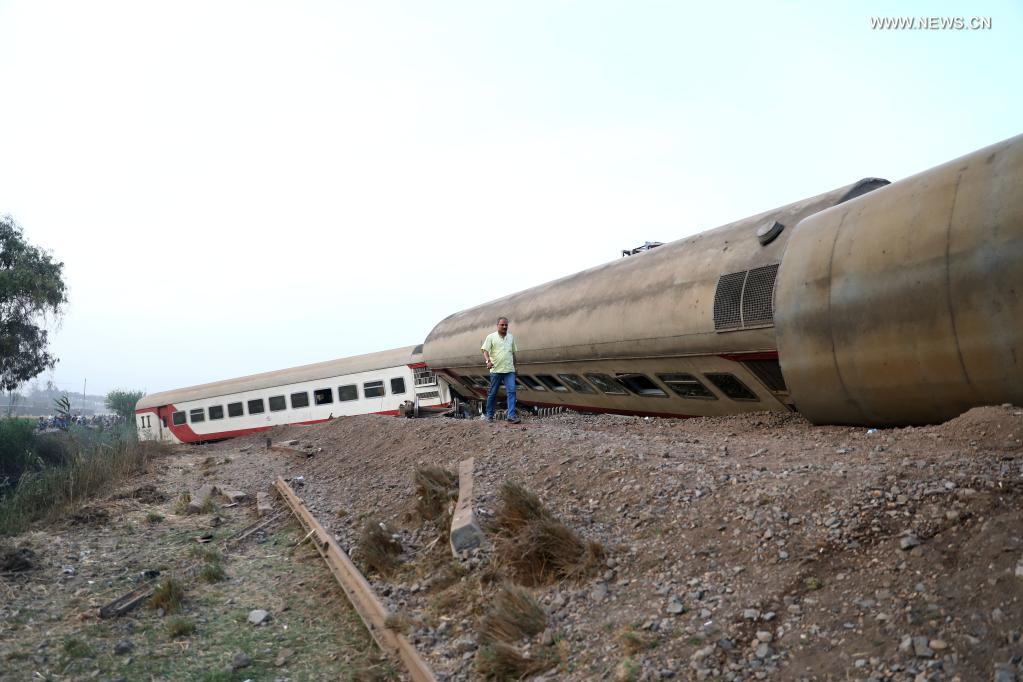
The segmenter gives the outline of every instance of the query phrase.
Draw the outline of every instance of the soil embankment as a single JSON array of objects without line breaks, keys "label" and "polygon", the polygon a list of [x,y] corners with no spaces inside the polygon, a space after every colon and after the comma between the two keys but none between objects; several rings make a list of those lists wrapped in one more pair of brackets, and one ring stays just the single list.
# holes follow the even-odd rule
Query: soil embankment
[{"label": "soil embankment", "polygon": [[[32,568],[4,573],[0,611],[0,661],[16,680],[40,672],[56,679],[153,677],[209,679],[364,679],[401,674],[375,657],[327,570],[288,517],[223,553],[224,582],[188,581],[182,617],[192,619],[195,631],[170,635],[159,613],[144,608],[117,619],[97,619],[96,609],[129,589],[143,571],[179,572],[189,565],[194,537],[210,532],[215,543],[255,520],[250,501],[193,515],[175,514],[178,496],[220,482],[254,497],[279,475],[289,478],[314,514],[360,562],[359,535],[368,518],[386,521],[402,545],[398,567],[390,577],[368,576],[402,628],[438,674],[445,679],[477,679],[480,622],[509,572],[498,554],[486,550],[454,562],[435,526],[417,515],[413,473],[429,465],[455,470],[460,459],[476,458],[476,507],[483,525],[498,512],[500,487],[509,480],[536,494],[551,514],[585,539],[603,545],[602,565],[582,578],[529,588],[548,616],[544,631],[516,644],[525,656],[558,662],[541,675],[550,680],[675,679],[1015,679],[1023,649],[1023,409],[1005,406],[976,409],[939,426],[885,430],[811,426],[796,415],[759,414],[683,421],[567,414],[510,425],[440,419],[346,418],[315,426],[277,429],[268,435],[312,456],[266,451],[264,436],[178,449],[146,474],[59,527],[44,528],[14,539],[12,547],[32,550]],[[268,624],[254,627],[245,620],[253,608],[270,611]]]}]

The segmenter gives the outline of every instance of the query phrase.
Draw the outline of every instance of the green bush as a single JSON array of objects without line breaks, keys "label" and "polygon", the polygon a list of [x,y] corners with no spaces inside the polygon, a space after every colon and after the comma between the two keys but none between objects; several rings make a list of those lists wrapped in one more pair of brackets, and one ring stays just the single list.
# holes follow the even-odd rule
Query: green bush
[{"label": "green bush", "polygon": [[158,443],[139,443],[134,428],[121,426],[100,432],[78,427],[62,433],[38,435],[18,423],[26,420],[1,420],[0,425],[6,430],[0,433],[5,466],[10,455],[11,469],[15,469],[15,458],[20,464],[16,479],[11,479],[5,493],[0,493],[0,535],[19,534],[35,521],[57,518],[94,496],[109,491],[112,484],[143,469],[151,456],[165,447]]},{"label": "green bush", "polygon": [[66,451],[60,442],[50,437],[42,437],[36,433],[34,420],[15,418],[2,418],[0,422],[0,482],[6,480],[9,486],[15,486],[25,472],[63,463],[66,459]]}]

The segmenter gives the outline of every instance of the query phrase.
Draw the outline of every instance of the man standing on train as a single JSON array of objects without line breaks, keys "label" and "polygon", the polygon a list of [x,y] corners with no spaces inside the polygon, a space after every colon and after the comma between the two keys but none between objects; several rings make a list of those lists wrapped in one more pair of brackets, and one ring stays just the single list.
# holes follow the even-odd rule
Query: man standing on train
[{"label": "man standing on train", "polygon": [[485,410],[485,419],[493,422],[497,392],[501,385],[505,386],[507,397],[507,418],[509,423],[516,424],[520,423],[516,410],[516,389],[514,355],[517,350],[513,335],[508,332],[509,322],[507,317],[500,317],[497,322],[497,330],[486,337],[481,348],[486,365],[490,372],[490,385]]}]

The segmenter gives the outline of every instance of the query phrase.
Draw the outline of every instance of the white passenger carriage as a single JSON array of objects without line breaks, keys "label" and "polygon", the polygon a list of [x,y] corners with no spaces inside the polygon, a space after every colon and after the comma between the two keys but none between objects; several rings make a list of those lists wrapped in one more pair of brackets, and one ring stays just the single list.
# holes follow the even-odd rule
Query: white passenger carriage
[{"label": "white passenger carriage", "polygon": [[450,402],[447,385],[439,383],[421,359],[421,345],[402,348],[211,383],[148,395],[139,400],[135,410],[140,439],[176,442],[194,442],[218,440],[253,433],[283,424],[312,424],[336,417],[365,414],[397,415],[403,402],[425,407],[441,407]]}]

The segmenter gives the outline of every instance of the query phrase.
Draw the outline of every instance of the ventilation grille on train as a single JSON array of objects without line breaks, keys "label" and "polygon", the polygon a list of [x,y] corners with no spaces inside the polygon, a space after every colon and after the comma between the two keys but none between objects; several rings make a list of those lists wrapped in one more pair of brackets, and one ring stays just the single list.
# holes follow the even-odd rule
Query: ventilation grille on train
[{"label": "ventilation grille on train", "polygon": [[773,325],[773,291],[779,264],[774,264],[736,273],[725,274],[719,277],[714,299],[714,323],[716,331],[725,331]]}]

